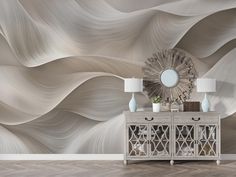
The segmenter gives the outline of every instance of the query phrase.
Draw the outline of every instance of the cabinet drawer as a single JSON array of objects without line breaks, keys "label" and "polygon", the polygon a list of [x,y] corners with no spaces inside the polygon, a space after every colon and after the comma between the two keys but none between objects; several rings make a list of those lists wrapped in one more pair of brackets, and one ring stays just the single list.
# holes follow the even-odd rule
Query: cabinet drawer
[{"label": "cabinet drawer", "polygon": [[219,117],[217,116],[209,115],[211,116],[199,115],[187,115],[189,116],[183,115],[185,116],[181,115],[183,116],[176,115],[175,117],[174,115],[174,123],[218,123],[219,119]]},{"label": "cabinet drawer", "polygon": [[169,116],[161,116],[149,115],[143,116],[145,115],[131,115],[133,116],[126,117],[126,122],[129,123],[171,123],[171,117]]}]

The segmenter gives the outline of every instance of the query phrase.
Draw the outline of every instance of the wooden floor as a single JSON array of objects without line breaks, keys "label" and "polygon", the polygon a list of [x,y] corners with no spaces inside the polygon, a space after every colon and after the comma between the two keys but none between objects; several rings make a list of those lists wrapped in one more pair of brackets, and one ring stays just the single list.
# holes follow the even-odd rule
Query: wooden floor
[{"label": "wooden floor", "polygon": [[0,161],[0,177],[59,177],[63,176],[68,177],[211,177],[236,177],[236,161],[223,161],[221,165],[217,166],[215,162],[211,161],[179,162],[173,166],[170,166],[168,161],[153,161],[131,164],[127,166],[123,165],[122,161]]}]

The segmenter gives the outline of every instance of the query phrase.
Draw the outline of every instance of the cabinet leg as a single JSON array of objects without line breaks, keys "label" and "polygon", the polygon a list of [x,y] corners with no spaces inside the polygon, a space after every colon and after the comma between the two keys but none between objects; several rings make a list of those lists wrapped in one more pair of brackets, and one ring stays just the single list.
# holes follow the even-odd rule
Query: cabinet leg
[{"label": "cabinet leg", "polygon": [[216,163],[218,165],[220,165],[220,160],[217,160]]},{"label": "cabinet leg", "polygon": [[170,165],[174,165],[174,160],[170,160]]},{"label": "cabinet leg", "polygon": [[124,160],[124,165],[128,165],[128,160]]}]

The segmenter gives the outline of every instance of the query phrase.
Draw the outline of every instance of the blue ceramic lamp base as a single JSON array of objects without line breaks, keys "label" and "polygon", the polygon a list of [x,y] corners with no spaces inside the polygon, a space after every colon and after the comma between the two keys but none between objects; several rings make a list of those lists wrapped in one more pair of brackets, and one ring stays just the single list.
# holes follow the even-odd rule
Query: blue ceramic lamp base
[{"label": "blue ceramic lamp base", "polygon": [[132,93],[132,97],[129,103],[129,106],[130,112],[136,112],[137,108],[136,99],[135,101],[134,93]]},{"label": "blue ceramic lamp base", "polygon": [[207,96],[206,92],[205,95],[201,105],[203,113],[204,112],[209,112],[210,105],[209,101],[207,97]]}]

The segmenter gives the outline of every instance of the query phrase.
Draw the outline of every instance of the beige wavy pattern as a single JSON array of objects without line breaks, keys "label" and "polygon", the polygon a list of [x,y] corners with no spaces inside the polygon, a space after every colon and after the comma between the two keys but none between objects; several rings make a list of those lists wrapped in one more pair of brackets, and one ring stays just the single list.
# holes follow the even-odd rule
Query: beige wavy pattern
[{"label": "beige wavy pattern", "polygon": [[[123,153],[123,134],[124,118],[122,112],[127,109],[130,95],[123,92],[123,78],[130,77],[142,77],[142,67],[146,58],[151,56],[156,50],[177,47],[182,48],[191,54],[197,70],[200,76],[214,76],[219,82],[217,95],[211,95],[212,107],[218,110],[225,117],[235,112],[236,103],[234,95],[236,80],[232,79],[236,65],[234,61],[235,51],[236,22],[234,17],[236,4],[234,0],[221,1],[201,0],[150,0],[146,1],[136,0],[71,0],[65,1],[59,0],[1,0],[0,5],[0,78],[1,82],[0,93],[0,130],[1,138],[0,153]],[[150,106],[150,102],[145,95],[140,93],[136,95],[140,109]],[[199,94],[193,93],[193,99],[200,99]]]},{"label": "beige wavy pattern", "polygon": [[[178,45],[178,47],[182,48],[188,51],[192,54],[200,58],[207,57],[215,52],[224,45],[234,39],[235,39],[236,33],[236,22],[235,18],[236,14],[236,10],[235,9],[231,9],[231,10],[224,11],[216,13],[213,15],[207,17],[197,24],[190,30],[188,32],[182,39]],[[228,20],[231,19],[233,20]]]}]

